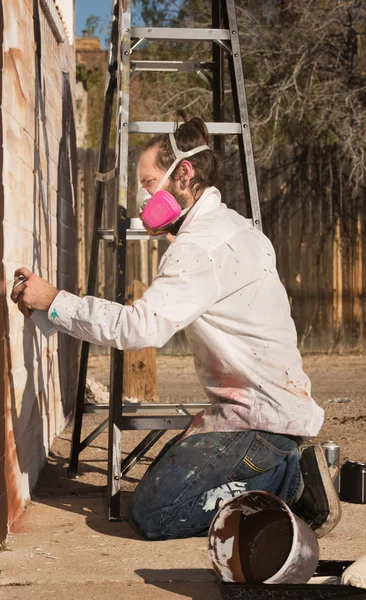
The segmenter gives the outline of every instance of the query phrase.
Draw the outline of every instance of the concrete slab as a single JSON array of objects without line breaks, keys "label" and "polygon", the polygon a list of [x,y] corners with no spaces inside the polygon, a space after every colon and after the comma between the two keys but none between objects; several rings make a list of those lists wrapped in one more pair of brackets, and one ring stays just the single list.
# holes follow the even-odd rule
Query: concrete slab
[{"label": "concrete slab", "polygon": [[[167,583],[152,584],[112,583],[92,583],[88,582],[81,584],[71,584],[66,582],[62,584],[34,585],[6,588],[4,599],[9,600],[24,600],[30,598],[37,598],[37,600],[49,600],[53,598],[59,600],[79,600],[83,598],[90,600],[97,600],[121,598],[128,600],[186,600],[190,598],[194,600],[223,600],[217,584]],[[0,598],[2,592],[0,587]]]},{"label": "concrete slab", "polygon": [[[141,598],[157,599],[174,598],[189,598],[196,600],[207,598],[214,600],[221,598],[218,579],[211,567],[205,538],[153,542],[140,540],[126,522],[108,522],[104,497],[67,497],[63,498],[43,498],[29,505],[16,531],[9,536],[7,543],[8,551],[1,553],[0,595],[9,600],[53,597],[59,600],[77,598],[87,594],[88,598],[109,599],[121,594],[128,599]],[[320,541],[321,558],[356,559],[366,546],[366,536],[358,529],[364,518],[365,506],[343,504],[343,518],[337,529]]]},{"label": "concrete slab", "polygon": [[172,598],[191,598],[197,600],[210,597],[214,600],[221,598],[217,578],[213,571],[208,557],[206,539],[201,538],[160,542],[149,542],[139,539],[127,523],[109,523],[105,516],[105,503],[103,498],[69,498],[49,499],[31,503],[27,509],[16,532],[10,535],[7,542],[8,552],[1,553],[0,595],[5,592],[6,599],[23,599],[54,597],[58,600],[80,597],[86,593],[89,598],[112,598],[124,593],[126,598]]}]

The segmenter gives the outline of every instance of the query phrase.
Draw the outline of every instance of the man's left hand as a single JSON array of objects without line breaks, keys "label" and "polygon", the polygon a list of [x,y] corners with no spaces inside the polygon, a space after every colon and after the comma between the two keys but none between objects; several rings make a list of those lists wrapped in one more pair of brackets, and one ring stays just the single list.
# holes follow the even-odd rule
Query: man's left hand
[{"label": "man's left hand", "polygon": [[30,311],[36,310],[47,311],[55,298],[59,292],[59,290],[23,266],[22,268],[16,270],[14,276],[17,277],[22,276],[26,277],[26,281],[16,286],[12,291],[11,298],[14,303],[18,303],[19,310],[28,318],[30,315]]}]

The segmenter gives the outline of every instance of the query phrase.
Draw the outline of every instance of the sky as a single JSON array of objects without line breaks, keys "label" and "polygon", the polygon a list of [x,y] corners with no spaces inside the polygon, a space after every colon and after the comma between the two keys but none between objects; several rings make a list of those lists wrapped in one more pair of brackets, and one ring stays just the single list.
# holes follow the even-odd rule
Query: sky
[{"label": "sky", "polygon": [[[108,37],[110,29],[112,10],[112,0],[75,0],[76,22],[76,36],[81,36],[87,19],[91,15],[101,17],[103,26],[106,33],[100,37],[103,46],[105,43],[105,37]],[[138,1],[136,6],[134,2],[133,17],[138,18],[139,13],[138,6]],[[132,22],[136,25],[140,25],[143,23]]]},{"label": "sky", "polygon": [[76,0],[76,35],[80,37],[85,26],[86,19],[91,15],[99,16],[106,20],[107,22],[111,20],[112,0]]}]

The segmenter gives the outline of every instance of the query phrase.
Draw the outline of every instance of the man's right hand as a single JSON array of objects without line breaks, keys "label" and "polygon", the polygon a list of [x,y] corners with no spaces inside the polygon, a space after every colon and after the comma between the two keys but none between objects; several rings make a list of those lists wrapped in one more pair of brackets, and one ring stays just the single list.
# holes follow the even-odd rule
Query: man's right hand
[{"label": "man's right hand", "polygon": [[15,278],[23,276],[27,279],[23,283],[14,286],[11,296],[11,298],[14,303],[18,303],[19,308],[26,318],[29,318],[32,310],[48,311],[48,309],[59,292],[59,290],[26,268],[23,267],[15,271]]}]

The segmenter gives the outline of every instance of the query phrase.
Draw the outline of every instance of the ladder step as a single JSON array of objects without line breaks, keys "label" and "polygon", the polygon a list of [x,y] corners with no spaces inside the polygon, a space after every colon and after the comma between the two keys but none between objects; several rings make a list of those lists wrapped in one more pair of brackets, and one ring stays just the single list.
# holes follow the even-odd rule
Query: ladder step
[{"label": "ladder step", "polygon": [[153,236],[149,234],[146,230],[142,229],[140,230],[131,229],[127,230],[127,237],[126,235],[127,240],[133,241],[140,240],[150,240],[165,239],[165,235],[161,236]]},{"label": "ladder step", "polygon": [[230,33],[229,29],[216,29],[194,28],[171,28],[165,27],[161,28],[139,27],[131,27],[131,37],[134,38],[157,39],[174,40],[172,41],[181,40],[204,41],[223,40],[230,40]]},{"label": "ladder step", "polygon": [[[146,402],[138,402],[134,403],[122,403],[123,414],[127,413],[132,414],[158,412],[163,412],[174,411],[180,414],[194,414],[210,406],[210,403],[201,403],[193,404],[195,403],[183,404],[171,404]],[[86,403],[84,406],[84,413],[96,413],[110,410],[109,409],[109,404],[101,403],[100,404]]]},{"label": "ladder step", "polygon": [[203,69],[207,71],[214,71],[215,64],[211,62],[198,61],[150,61],[137,60],[135,61],[131,61],[131,71],[135,72],[146,71],[180,72],[196,72],[197,69]]},{"label": "ladder step", "polygon": [[151,431],[156,430],[162,430],[175,429],[177,430],[184,429],[189,426],[192,420],[192,416],[178,415],[173,415],[171,416],[144,416],[138,417],[126,416],[122,416],[119,421],[116,422],[116,426],[120,428],[120,430],[147,430]]},{"label": "ladder step", "polygon": [[[172,133],[174,132],[175,126],[175,122],[141,121],[131,122],[129,124],[129,133],[145,133],[149,134]],[[240,134],[242,133],[242,127],[240,123],[210,122],[206,122],[206,124],[209,134],[215,135],[219,135],[223,134],[227,135]]]},{"label": "ladder step", "polygon": [[97,232],[97,238],[100,240],[110,241],[114,241],[115,237],[115,235],[113,229],[98,229]]},{"label": "ladder step", "polygon": [[[153,240],[165,238],[165,236],[153,236],[148,233],[145,229],[128,229],[127,232],[126,238],[133,241],[140,240]],[[114,241],[117,236],[113,229],[99,229],[97,232],[97,239],[105,241]]]}]

